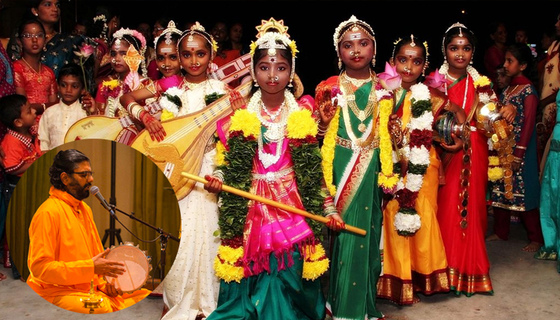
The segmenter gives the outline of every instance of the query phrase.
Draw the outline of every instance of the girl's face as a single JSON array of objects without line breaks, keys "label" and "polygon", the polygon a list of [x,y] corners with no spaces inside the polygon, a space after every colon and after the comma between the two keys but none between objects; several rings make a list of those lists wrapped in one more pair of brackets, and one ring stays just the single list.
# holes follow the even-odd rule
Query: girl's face
[{"label": "girl's face", "polygon": [[22,33],[20,37],[22,44],[22,48],[25,53],[31,55],[40,55],[42,51],[46,41],[46,36],[41,26],[36,23],[31,23],[24,26]]},{"label": "girl's face", "polygon": [[37,14],[37,19],[45,23],[57,23],[60,18],[60,7],[59,0],[43,0],[38,6],[37,8],[33,8],[32,11],[33,15]]},{"label": "girl's face", "polygon": [[291,69],[289,61],[284,57],[278,53],[274,55],[266,55],[256,62],[254,71],[257,82],[262,91],[272,94],[284,91],[290,80]]},{"label": "girl's face", "polygon": [[241,42],[241,39],[243,35],[243,28],[241,24],[237,23],[230,28],[230,31],[229,36],[232,42]]},{"label": "girl's face", "polygon": [[339,45],[339,50],[341,61],[345,64],[346,69],[357,70],[368,68],[375,54],[375,45],[372,39],[365,32],[358,28],[355,28],[358,30],[351,30],[346,33]]},{"label": "girl's face", "polygon": [[526,67],[526,65],[524,64],[520,64],[519,60],[510,52],[508,50],[505,55],[505,60],[504,64],[505,74],[510,77],[515,77],[521,74]]},{"label": "girl's face", "polygon": [[156,52],[156,62],[159,70],[165,78],[176,74],[180,74],[181,66],[177,49],[176,41],[172,41],[170,44],[166,44],[166,40],[161,40],[158,44]]},{"label": "girl's face", "polygon": [[455,36],[447,46],[446,49],[446,57],[450,67],[457,69],[462,69],[466,70],[472,58],[473,52],[473,46],[466,37]]},{"label": "girl's face", "polygon": [[114,71],[118,73],[125,73],[131,70],[125,62],[123,58],[127,53],[127,51],[130,45],[126,40],[115,40],[112,45],[110,51],[111,61],[111,65]]},{"label": "girl's face", "polygon": [[78,76],[72,75],[66,75],[62,76],[58,83],[59,89],[59,93],[61,101],[68,105],[72,104],[80,98],[82,94],[83,88],[81,80]]},{"label": "girl's face", "polygon": [[208,47],[208,42],[201,36],[196,34],[194,35],[188,35],[184,37],[179,46],[179,51],[180,61],[183,68],[187,73],[187,76],[192,80],[198,80],[202,81],[206,79],[206,74],[212,53]]},{"label": "girl's face", "polygon": [[415,44],[415,46],[411,46],[411,44],[407,44],[400,47],[399,51],[395,53],[395,56],[393,62],[396,69],[397,73],[401,76],[403,84],[415,84],[417,80],[422,74],[424,68],[425,62],[424,52],[420,44]]}]

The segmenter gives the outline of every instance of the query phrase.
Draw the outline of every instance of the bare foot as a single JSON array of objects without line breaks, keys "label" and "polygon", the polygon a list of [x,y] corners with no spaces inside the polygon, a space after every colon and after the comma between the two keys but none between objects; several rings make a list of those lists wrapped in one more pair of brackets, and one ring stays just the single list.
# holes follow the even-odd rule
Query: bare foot
[{"label": "bare foot", "polygon": [[0,281],[7,279],[7,276],[2,273],[0,273]]},{"label": "bare foot", "polygon": [[492,241],[503,240],[500,237],[495,234],[493,234],[489,235],[486,239],[486,241]]},{"label": "bare foot", "polygon": [[542,244],[533,241],[529,243],[529,244],[522,248],[523,251],[530,252],[535,252],[539,250],[542,245]]}]

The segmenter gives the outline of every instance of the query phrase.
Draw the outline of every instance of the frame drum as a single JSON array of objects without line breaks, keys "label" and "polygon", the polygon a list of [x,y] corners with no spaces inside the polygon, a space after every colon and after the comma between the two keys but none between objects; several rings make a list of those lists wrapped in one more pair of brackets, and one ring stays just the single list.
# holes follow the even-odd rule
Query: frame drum
[{"label": "frame drum", "polygon": [[125,242],[125,243],[112,248],[105,258],[109,260],[124,262],[126,271],[117,277],[104,276],[105,280],[110,283],[115,282],[114,284],[117,289],[121,289],[125,293],[131,293],[141,288],[146,282],[152,267],[150,263],[151,258],[148,258],[145,252],[141,250],[130,242]]}]

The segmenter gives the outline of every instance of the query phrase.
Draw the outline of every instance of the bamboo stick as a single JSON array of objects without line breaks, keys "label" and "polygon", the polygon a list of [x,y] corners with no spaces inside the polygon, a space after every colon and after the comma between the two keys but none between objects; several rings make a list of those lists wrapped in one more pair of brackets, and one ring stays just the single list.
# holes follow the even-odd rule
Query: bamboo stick
[{"label": "bamboo stick", "polygon": [[[227,185],[222,185],[222,190],[228,192],[253,200],[285,210],[294,213],[326,224],[329,220],[328,218],[310,213],[309,212],[268,199],[237,189]],[[189,179],[205,184],[209,181],[199,176],[191,174],[187,172],[182,172],[182,175]],[[345,224],[345,230],[351,232],[364,236],[366,235],[366,231],[362,229]]]}]

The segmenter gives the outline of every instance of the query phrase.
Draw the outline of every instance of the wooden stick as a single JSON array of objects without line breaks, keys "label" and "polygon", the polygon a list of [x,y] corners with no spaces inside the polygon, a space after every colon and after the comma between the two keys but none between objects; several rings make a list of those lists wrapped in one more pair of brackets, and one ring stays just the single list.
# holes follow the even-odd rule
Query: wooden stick
[{"label": "wooden stick", "polygon": [[[222,190],[228,192],[253,200],[285,210],[294,213],[326,224],[329,220],[328,218],[310,213],[309,212],[268,199],[237,189],[227,185],[222,185]],[[208,182],[207,180],[199,176],[191,174],[187,172],[182,172],[182,175],[188,178],[204,184]],[[366,231],[362,229],[345,224],[345,230],[364,236],[366,235]]]}]

